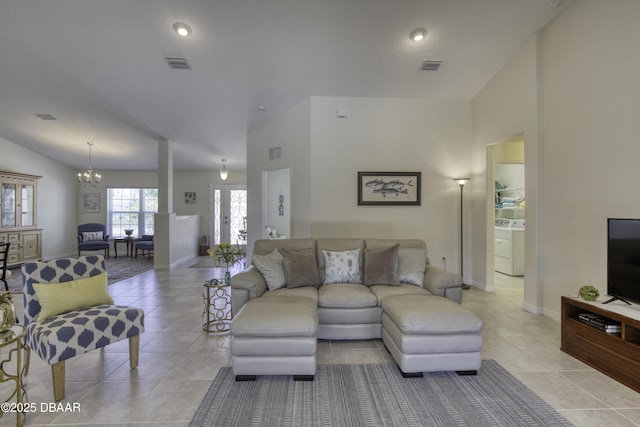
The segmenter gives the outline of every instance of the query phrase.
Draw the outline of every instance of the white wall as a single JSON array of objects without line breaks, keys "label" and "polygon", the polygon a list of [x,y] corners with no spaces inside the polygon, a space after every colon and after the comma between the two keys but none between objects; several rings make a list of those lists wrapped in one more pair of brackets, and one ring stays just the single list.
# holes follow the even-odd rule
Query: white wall
[{"label": "white wall", "polygon": [[[428,241],[432,263],[441,266],[441,257],[446,257],[448,270],[458,271],[458,216],[459,190],[452,178],[467,175],[470,169],[468,153],[471,141],[471,110],[469,101],[430,101],[414,99],[313,97],[250,134],[248,152],[248,182],[250,218],[260,204],[260,171],[292,165],[292,237],[372,237],[419,238]],[[357,171],[422,171],[422,206],[357,206]],[[268,148],[283,145],[283,158],[281,162],[267,161]],[[349,118],[336,118],[337,108],[346,108]]]},{"label": "white wall", "polygon": [[76,253],[77,247],[76,237],[78,216],[77,217],[76,171],[53,160],[4,139],[0,137],[0,170],[42,176],[38,183],[37,208],[37,226],[42,229],[42,252],[43,258],[48,259],[72,255]]},{"label": "white wall", "polygon": [[[286,168],[290,168],[291,184],[291,237],[300,238],[311,236],[310,218],[311,214],[310,171],[311,158],[310,141],[310,115],[311,101],[307,99],[276,118],[249,133],[247,140],[247,181],[248,215],[248,254],[250,258],[253,241],[262,238],[262,230],[264,226],[262,222],[262,175],[264,171]],[[269,160],[269,148],[281,147],[283,156],[279,159]]]},{"label": "white wall", "polygon": [[[640,199],[638,195],[640,145],[637,141],[640,133],[639,112],[640,84],[637,78],[640,60],[637,50],[640,28],[636,22],[640,12],[640,2],[633,0],[580,0],[569,5],[538,37],[534,37],[483,89],[473,101],[474,153],[474,172],[480,176],[485,174],[485,146],[524,131],[527,195],[526,223],[525,308],[559,317],[561,295],[574,295],[583,284],[594,284],[602,294],[606,293],[606,217],[640,217]],[[474,261],[486,245],[481,203],[487,196],[476,186],[473,235]],[[476,267],[473,279],[482,280],[483,275]]]},{"label": "white wall", "polygon": [[602,294],[606,294],[606,217],[640,217],[640,200],[638,194],[640,147],[638,140],[640,133],[640,81],[638,77],[640,58],[638,52],[640,4],[637,0],[582,0],[575,3],[556,19],[544,32],[543,64],[544,86],[544,165],[545,223],[544,246],[544,306],[559,312],[560,295],[575,294],[581,285],[594,284]]}]

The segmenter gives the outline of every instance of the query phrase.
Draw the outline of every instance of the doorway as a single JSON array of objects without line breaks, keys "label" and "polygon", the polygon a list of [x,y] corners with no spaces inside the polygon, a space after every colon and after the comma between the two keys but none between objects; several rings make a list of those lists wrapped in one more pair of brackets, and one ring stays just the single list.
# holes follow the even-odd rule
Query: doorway
[{"label": "doorway", "polygon": [[490,231],[488,235],[488,254],[491,261],[487,279],[491,278],[491,288],[498,277],[517,277],[521,279],[524,275],[525,244],[524,240],[525,232],[525,210],[526,202],[525,179],[524,136],[518,135],[510,139],[488,147],[488,184],[488,203],[491,208],[492,215],[488,216],[490,222],[486,225]]},{"label": "doorway", "polygon": [[212,187],[211,204],[211,222],[212,244],[218,244],[221,242],[229,242],[234,245],[244,246],[247,242],[247,194],[246,185],[224,185]]}]

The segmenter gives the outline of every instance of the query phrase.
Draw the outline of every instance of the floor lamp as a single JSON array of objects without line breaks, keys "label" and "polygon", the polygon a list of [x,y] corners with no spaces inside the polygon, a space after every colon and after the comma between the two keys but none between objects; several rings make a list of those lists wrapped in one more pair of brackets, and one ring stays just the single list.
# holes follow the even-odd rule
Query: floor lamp
[{"label": "floor lamp", "polygon": [[458,178],[454,180],[460,187],[460,274],[462,277],[463,282],[462,287],[464,289],[469,289],[469,285],[464,284],[463,265],[463,192],[464,186],[471,178]]}]

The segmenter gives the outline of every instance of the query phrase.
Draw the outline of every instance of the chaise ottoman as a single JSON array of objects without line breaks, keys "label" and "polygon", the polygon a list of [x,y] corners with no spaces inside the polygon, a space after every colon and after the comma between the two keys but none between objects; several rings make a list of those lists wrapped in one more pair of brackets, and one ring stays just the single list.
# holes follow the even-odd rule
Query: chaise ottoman
[{"label": "chaise ottoman", "polygon": [[446,298],[428,295],[399,295],[384,298],[381,303],[382,311],[382,334],[383,342],[401,370],[403,376],[422,376],[422,372],[445,371],[456,371],[460,374],[476,374],[481,365],[481,350],[483,341],[480,333],[482,329],[482,321],[471,312],[458,304]]},{"label": "chaise ottoman", "polygon": [[293,296],[272,296],[268,298],[253,299],[243,306],[231,323],[231,350],[233,357],[232,368],[237,381],[255,380],[256,375],[294,375],[294,380],[313,380],[316,372],[316,356],[318,323],[317,302],[312,298]]}]

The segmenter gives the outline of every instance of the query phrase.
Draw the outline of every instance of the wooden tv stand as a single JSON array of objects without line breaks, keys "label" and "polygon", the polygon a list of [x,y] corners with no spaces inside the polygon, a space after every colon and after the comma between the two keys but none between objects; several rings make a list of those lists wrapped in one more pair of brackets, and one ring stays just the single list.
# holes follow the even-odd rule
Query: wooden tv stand
[{"label": "wooden tv stand", "polygon": [[[640,393],[640,305],[628,306],[620,302],[605,305],[601,305],[603,300],[591,302],[569,297],[562,297],[561,304],[561,350]],[[621,323],[621,333],[607,333],[578,320],[579,313],[593,313]]]}]

